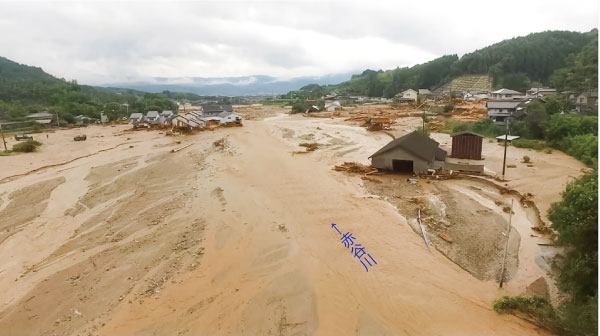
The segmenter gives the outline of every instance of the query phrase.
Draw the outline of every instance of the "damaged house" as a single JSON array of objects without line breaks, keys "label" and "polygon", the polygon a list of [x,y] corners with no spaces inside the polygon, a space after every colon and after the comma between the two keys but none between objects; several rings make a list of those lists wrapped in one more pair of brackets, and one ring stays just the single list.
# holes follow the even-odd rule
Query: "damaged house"
[{"label": "damaged house", "polygon": [[430,138],[421,132],[417,131],[413,131],[405,136],[395,139],[370,156],[372,166],[379,169],[396,171],[397,172],[421,174],[427,173],[427,169],[437,169],[444,166],[447,154],[447,152],[439,147],[439,143]]}]

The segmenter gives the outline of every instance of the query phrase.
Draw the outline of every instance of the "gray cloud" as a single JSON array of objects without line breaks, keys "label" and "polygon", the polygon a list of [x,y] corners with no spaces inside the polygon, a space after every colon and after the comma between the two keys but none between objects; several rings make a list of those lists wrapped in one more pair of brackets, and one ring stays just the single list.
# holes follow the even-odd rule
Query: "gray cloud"
[{"label": "gray cloud", "polygon": [[557,0],[528,2],[509,0],[497,3],[468,0],[459,2],[439,1],[349,1],[297,1],[151,2],[101,2],[93,1],[48,3],[30,2],[3,2],[0,14],[0,55],[25,64],[40,66],[54,75],[93,84],[141,79],[151,77],[220,77],[262,74],[285,77],[355,71],[367,68],[386,69],[424,62],[444,54],[462,54],[514,36],[553,29],[587,31],[597,26],[598,4],[593,0],[580,1],[576,7]]}]

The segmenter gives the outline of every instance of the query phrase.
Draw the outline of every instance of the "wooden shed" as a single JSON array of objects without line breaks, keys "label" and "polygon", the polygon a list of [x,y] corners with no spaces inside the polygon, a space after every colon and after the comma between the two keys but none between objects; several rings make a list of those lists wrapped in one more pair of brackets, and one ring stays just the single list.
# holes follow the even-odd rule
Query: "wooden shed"
[{"label": "wooden shed", "polygon": [[473,132],[467,131],[463,131],[451,135],[452,139],[452,146],[451,157],[455,158],[481,160],[482,158],[482,150],[483,136],[479,134]]}]

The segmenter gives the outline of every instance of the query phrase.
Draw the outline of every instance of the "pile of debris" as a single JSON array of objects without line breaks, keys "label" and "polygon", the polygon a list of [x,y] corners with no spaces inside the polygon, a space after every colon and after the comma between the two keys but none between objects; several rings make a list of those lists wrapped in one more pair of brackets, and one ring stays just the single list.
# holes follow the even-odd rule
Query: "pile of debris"
[{"label": "pile of debris", "polygon": [[314,143],[300,143],[299,146],[304,147],[306,148],[306,152],[309,152],[314,151],[319,148],[319,145],[320,144],[312,142]]},{"label": "pile of debris", "polygon": [[358,174],[372,174],[379,171],[377,169],[370,166],[367,166],[359,163],[353,162],[344,162],[343,164],[338,166],[338,165],[334,166],[333,170],[338,171],[343,171]]}]

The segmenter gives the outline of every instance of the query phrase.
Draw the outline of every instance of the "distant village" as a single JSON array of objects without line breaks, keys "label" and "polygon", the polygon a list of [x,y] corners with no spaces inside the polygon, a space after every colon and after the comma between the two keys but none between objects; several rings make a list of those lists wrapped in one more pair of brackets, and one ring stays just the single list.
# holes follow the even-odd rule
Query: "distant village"
[{"label": "distant village", "polygon": [[[135,129],[148,128],[170,128],[184,132],[197,130],[210,129],[222,126],[241,126],[243,117],[239,114],[234,112],[232,105],[212,103],[193,106],[189,104],[180,104],[176,114],[172,110],[154,111],[149,111],[145,113],[131,113],[128,118],[123,118],[117,122],[130,122]],[[47,112],[41,112],[28,115],[27,118],[47,127],[56,124],[58,116]],[[75,117],[76,125],[83,125],[91,123],[108,123],[109,121],[105,114],[101,112],[101,120],[97,120],[81,115]]]},{"label": "distant village", "polygon": [[[342,105],[357,104],[413,104],[439,100],[460,99],[467,101],[485,101],[489,119],[495,122],[502,123],[508,118],[518,119],[525,115],[527,105],[536,100],[545,102],[548,97],[558,95],[556,89],[539,87],[541,88],[531,88],[524,93],[505,88],[494,91],[458,91],[440,90],[432,92],[428,89],[410,89],[400,92],[390,99],[374,97],[352,96],[346,96],[335,93],[324,96],[325,103],[323,109],[319,108],[315,99],[307,101],[306,113],[323,111],[332,112],[342,108]],[[570,92],[560,92],[576,107],[571,111],[562,111],[583,114],[592,111],[597,113],[598,107],[598,89],[577,94]]]}]

